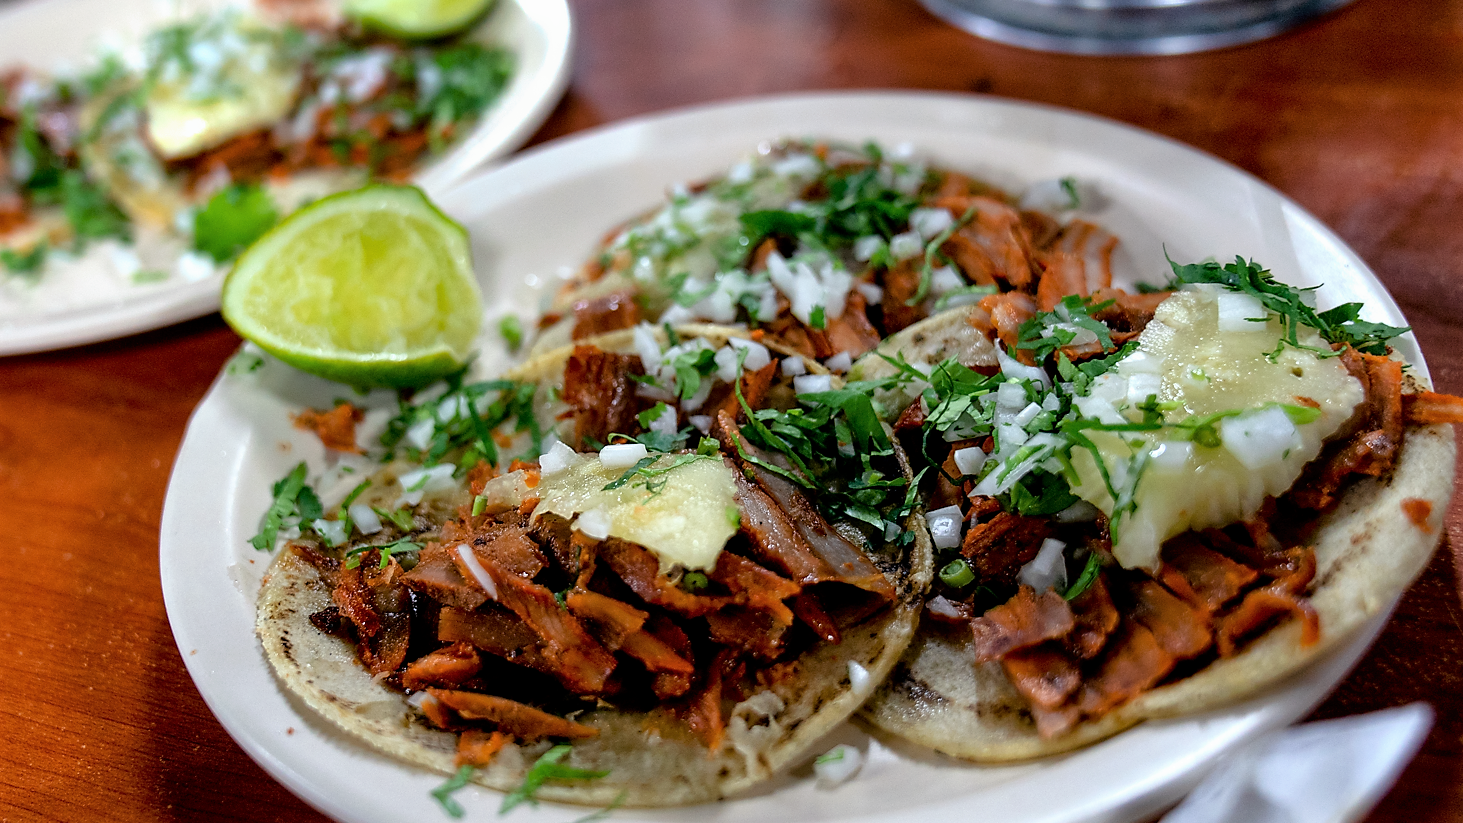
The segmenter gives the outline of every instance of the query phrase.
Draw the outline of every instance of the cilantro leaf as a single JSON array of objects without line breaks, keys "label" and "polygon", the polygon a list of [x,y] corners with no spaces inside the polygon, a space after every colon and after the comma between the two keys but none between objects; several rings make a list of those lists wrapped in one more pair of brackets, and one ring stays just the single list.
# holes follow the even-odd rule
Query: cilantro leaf
[{"label": "cilantro leaf", "polygon": [[[313,491],[305,483],[307,471],[306,463],[302,461],[283,478],[274,484],[272,490],[274,498],[264,517],[260,532],[250,539],[250,544],[258,551],[272,551],[279,532],[286,518],[299,512],[302,492],[309,490],[309,498],[313,499],[315,509],[319,509],[319,502]],[[319,517],[319,511],[314,511],[315,517]],[[313,516],[304,519],[315,519]]]},{"label": "cilantro leaf", "polygon": [[521,784],[505,796],[499,808],[499,815],[504,815],[521,804],[537,805],[536,792],[549,780],[586,780],[597,779],[605,776],[610,772],[583,769],[566,766],[561,763],[573,748],[567,744],[559,744],[546,751],[527,772]]},{"label": "cilantro leaf", "polygon": [[278,222],[279,214],[269,194],[260,186],[251,184],[231,184],[213,195],[204,207],[193,216],[193,247],[221,264],[229,261],[262,236]]},{"label": "cilantro leaf", "polygon": [[[1318,313],[1302,299],[1303,290],[1278,282],[1271,273],[1254,262],[1236,256],[1234,263],[1221,265],[1213,261],[1184,265],[1168,260],[1174,275],[1169,288],[1189,284],[1208,283],[1221,285],[1229,289],[1255,297],[1269,310],[1279,315],[1283,326],[1283,343],[1296,348],[1305,348],[1298,341],[1298,326],[1303,325],[1316,329],[1323,339],[1335,344],[1349,345],[1361,352],[1377,355],[1386,355],[1387,341],[1409,331],[1410,327],[1397,327],[1359,320],[1361,303],[1349,303]],[[1332,352],[1320,351],[1321,356],[1333,356]]]},{"label": "cilantro leaf", "polygon": [[0,249],[0,261],[9,273],[24,276],[31,280],[38,275],[45,261],[49,249],[45,242],[39,242],[27,252],[19,252],[9,249]]},{"label": "cilantro leaf", "polygon": [[454,818],[462,818],[465,814],[465,809],[450,795],[468,786],[475,769],[470,763],[460,766],[457,772],[442,785],[431,791],[431,795],[442,807],[446,814]]}]

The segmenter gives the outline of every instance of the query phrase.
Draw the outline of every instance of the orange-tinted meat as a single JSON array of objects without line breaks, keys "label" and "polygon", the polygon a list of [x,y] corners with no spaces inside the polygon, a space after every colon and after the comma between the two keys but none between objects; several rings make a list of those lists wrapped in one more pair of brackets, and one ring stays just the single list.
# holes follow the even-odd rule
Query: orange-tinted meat
[{"label": "orange-tinted meat", "polygon": [[314,432],[326,447],[337,451],[360,454],[362,451],[356,442],[356,426],[364,417],[363,411],[349,403],[342,403],[327,412],[308,409],[293,417],[293,421],[298,428]]},{"label": "orange-tinted meat", "polygon": [[1038,596],[1029,586],[1021,586],[1013,597],[1004,604],[994,607],[971,622],[976,662],[987,662],[1000,659],[1011,651],[1036,645],[1045,641],[1062,638],[1074,628],[1074,618],[1067,601],[1054,591],[1048,591]]},{"label": "orange-tinted meat", "polygon": [[476,720],[494,723],[498,730],[518,740],[529,742],[546,738],[581,739],[597,736],[598,730],[506,698],[474,692],[431,688],[427,692],[466,720]]}]

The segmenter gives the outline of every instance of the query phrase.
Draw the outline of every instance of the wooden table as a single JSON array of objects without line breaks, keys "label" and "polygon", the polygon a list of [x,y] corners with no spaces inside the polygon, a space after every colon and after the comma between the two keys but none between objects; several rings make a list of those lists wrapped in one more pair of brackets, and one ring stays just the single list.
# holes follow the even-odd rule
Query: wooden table
[{"label": "wooden table", "polygon": [[[909,0],[573,0],[579,35],[571,90],[533,143],[672,106],[791,90],[867,87],[953,90],[1056,104],[1140,125],[1214,153],[1278,187],[1332,227],[1374,267],[1411,319],[1441,391],[1463,392],[1463,277],[1463,0],[1363,0],[1288,35],[1255,45],[1201,55],[1165,58],[1078,58],[1030,52],[981,41],[943,24]],[[169,631],[158,582],[157,537],[165,485],[190,412],[239,341],[215,315],[152,333],[69,351],[0,360],[0,528],[9,562],[0,567],[0,648],[6,660],[0,686],[0,821],[177,820],[301,821],[322,819],[251,763],[206,709],[188,677]],[[1447,513],[1449,537],[1372,652],[1316,715],[1332,717],[1425,699],[1438,708],[1438,722],[1420,755],[1369,821],[1463,822],[1463,641],[1455,544],[1463,543],[1463,502]]]}]

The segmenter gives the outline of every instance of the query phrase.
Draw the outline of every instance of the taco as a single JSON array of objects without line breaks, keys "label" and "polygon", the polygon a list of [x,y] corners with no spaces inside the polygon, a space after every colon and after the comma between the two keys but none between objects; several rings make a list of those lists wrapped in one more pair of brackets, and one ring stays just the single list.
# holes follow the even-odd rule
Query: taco
[{"label": "taco", "polygon": [[1251,695],[1310,664],[1390,606],[1423,568],[1441,536],[1441,519],[1451,496],[1455,448],[1450,423],[1463,419],[1463,401],[1426,391],[1385,343],[1404,330],[1359,320],[1359,303],[1318,312],[1296,291],[1251,262],[1174,266],[1170,289],[1154,294],[1009,292],[914,325],[855,366],[851,377],[867,379],[902,372],[907,382],[880,395],[916,464],[929,467],[923,500],[940,567],[915,643],[861,716],[881,729],[961,758],[997,762],[1044,756],[1092,743],[1146,719],[1203,711]]},{"label": "taco", "polygon": [[767,145],[722,176],[691,187],[676,187],[664,205],[615,229],[542,317],[537,351],[642,321],[744,323],[760,327],[768,337],[840,372],[886,337],[939,310],[971,303],[998,288],[1025,288],[1043,268],[1055,267],[1096,287],[1109,285],[1115,237],[1090,222],[1074,218],[1083,192],[1072,180],[1039,182],[1017,196],[953,170],[939,168],[901,148],[887,153],[873,142],[860,147],[826,143],[788,142]]},{"label": "taco", "polygon": [[[731,330],[703,326],[656,330],[642,326],[537,357],[498,381],[450,384],[402,404],[382,440],[396,458],[322,518],[292,503],[301,531],[279,553],[259,596],[256,632],[281,683],[314,711],[368,744],[411,763],[444,772],[474,766],[476,782],[505,791],[518,786],[554,740],[573,743],[561,765],[595,779],[548,783],[537,795],[573,803],[657,806],[707,801],[746,789],[799,759],[816,739],[855,711],[887,674],[909,643],[931,574],[930,550],[906,501],[907,465],[891,441],[846,458],[869,465],[858,490],[884,483],[891,506],[863,505],[861,521],[833,507],[856,494],[832,471],[809,477],[741,432],[765,412],[776,412],[834,384],[825,370]],[[347,406],[299,418],[342,454],[356,448],[355,410]]]},{"label": "taco", "polygon": [[311,19],[307,25],[271,21],[237,9],[227,9],[161,26],[129,52],[104,54],[84,75],[58,78],[24,67],[0,76],[0,243],[9,266],[40,275],[47,250],[80,250],[87,242],[113,237],[127,249],[114,255],[125,279],[146,268],[149,282],[177,273],[182,279],[198,279],[227,262],[286,213],[323,196],[380,178],[403,180],[470,127],[504,90],[512,71],[512,55],[483,41],[478,31],[427,44],[365,36],[354,24]]}]

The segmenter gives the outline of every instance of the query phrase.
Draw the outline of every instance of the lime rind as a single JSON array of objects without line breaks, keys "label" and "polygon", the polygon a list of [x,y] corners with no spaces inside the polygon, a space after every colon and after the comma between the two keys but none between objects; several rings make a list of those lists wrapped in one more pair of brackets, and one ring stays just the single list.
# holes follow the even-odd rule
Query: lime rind
[{"label": "lime rind", "polygon": [[328,197],[298,211],[245,251],[223,284],[223,317],[237,332],[285,362],[319,376],[357,386],[412,387],[422,385],[462,367],[470,355],[481,324],[481,295],[472,270],[468,232],[441,212],[415,187],[378,184]]},{"label": "lime rind", "polygon": [[393,37],[409,39],[434,39],[462,32],[486,15],[495,4],[496,0],[347,0],[344,9],[346,15],[367,27]]}]

